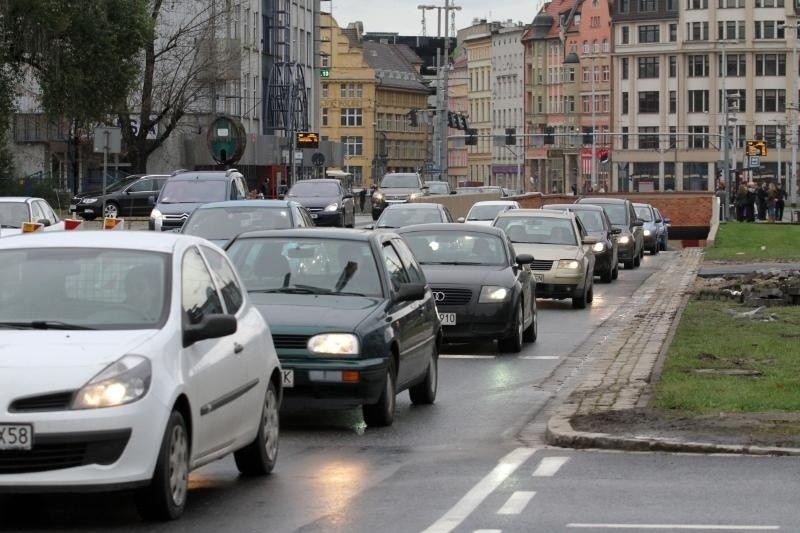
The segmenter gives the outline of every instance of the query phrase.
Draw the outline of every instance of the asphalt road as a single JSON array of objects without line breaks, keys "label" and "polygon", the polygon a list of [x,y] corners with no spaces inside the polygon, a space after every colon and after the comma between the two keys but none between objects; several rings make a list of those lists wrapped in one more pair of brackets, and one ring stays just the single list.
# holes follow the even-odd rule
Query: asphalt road
[{"label": "asphalt road", "polygon": [[785,531],[800,531],[797,497],[800,486],[796,459],[586,452],[548,448],[543,445],[543,424],[554,405],[569,391],[604,341],[602,323],[608,316],[625,314],[625,301],[659,264],[659,257],[646,257],[641,269],[621,271],[617,283],[595,285],[595,301],[589,310],[573,310],[569,302],[539,301],[539,340],[517,355],[500,354],[493,343],[450,346],[441,354],[439,399],[433,407],[412,407],[406,394],[399,396],[397,420],[390,428],[366,428],[358,411],[284,413],[277,470],[269,478],[240,478],[230,457],[205,467],[192,474],[188,506],[182,520],[165,524],[141,523],[129,495],[35,495],[0,497],[0,530],[42,530],[196,532],[443,532],[626,531],[743,530],[742,526],[779,527]]}]

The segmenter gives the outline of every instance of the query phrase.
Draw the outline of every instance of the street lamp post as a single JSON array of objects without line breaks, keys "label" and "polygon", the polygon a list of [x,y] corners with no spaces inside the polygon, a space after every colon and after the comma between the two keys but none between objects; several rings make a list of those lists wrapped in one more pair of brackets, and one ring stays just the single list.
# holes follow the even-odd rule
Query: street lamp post
[{"label": "street lamp post", "polygon": [[792,131],[790,139],[791,145],[791,168],[790,175],[787,179],[787,191],[790,203],[797,204],[797,190],[798,186],[797,161],[798,131],[798,107],[800,104],[798,101],[798,76],[800,76],[800,72],[798,72],[798,55],[797,51],[798,41],[798,29],[800,29],[800,22],[795,19],[794,23],[786,23],[779,26],[780,28],[789,29],[793,29],[792,42],[792,65],[791,69],[787,69],[786,75],[791,76],[792,80],[791,86],[792,96],[791,112],[792,114],[791,123]]},{"label": "street lamp post", "polygon": [[596,192],[597,188],[596,136],[596,94],[595,77],[596,61],[597,55],[592,55],[591,86],[591,114],[592,136],[591,161],[591,180],[592,190]]}]

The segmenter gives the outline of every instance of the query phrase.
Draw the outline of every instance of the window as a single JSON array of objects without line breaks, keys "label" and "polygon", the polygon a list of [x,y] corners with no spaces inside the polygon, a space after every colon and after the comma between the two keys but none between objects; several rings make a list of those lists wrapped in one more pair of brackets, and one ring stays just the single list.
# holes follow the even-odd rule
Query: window
[{"label": "window", "polygon": [[769,8],[784,8],[784,0],[755,0],[755,7],[760,8],[760,7]]},{"label": "window", "polygon": [[607,65],[607,64],[602,66],[602,82],[606,82],[610,81],[610,65]]},{"label": "window", "polygon": [[622,148],[624,149],[628,149],[629,147],[629,134],[628,136],[629,129],[627,126],[623,126],[622,129]]},{"label": "window", "polygon": [[128,191],[129,192],[149,192],[153,191],[154,180],[146,179],[142,179],[132,184]]},{"label": "window", "polygon": [[330,56],[326,54],[322,54],[320,59],[321,65],[321,67],[330,67]]},{"label": "window", "polygon": [[677,91],[673,90],[669,91],[669,114],[676,114],[677,110]]},{"label": "window", "polygon": [[396,239],[392,240],[393,249],[400,257],[407,271],[411,283],[425,283],[426,281],[422,269],[419,265],[412,252],[402,240]]},{"label": "window", "polygon": [[339,139],[341,143],[344,148],[345,155],[352,156],[359,156],[363,155],[363,136],[343,136]]},{"label": "window", "polygon": [[410,281],[408,273],[405,269],[399,256],[394,248],[391,244],[387,243],[383,245],[383,260],[387,270],[392,285],[394,290],[398,290],[401,284],[409,283]]},{"label": "window", "polygon": [[628,13],[630,8],[629,9],[630,0],[620,0],[617,3],[618,5],[617,9],[618,13],[623,14]]},{"label": "window", "polygon": [[643,25],[638,27],[638,39],[639,43],[656,43],[660,42],[660,35],[659,31],[660,29],[658,25]]},{"label": "window", "polygon": [[709,108],[709,95],[708,90],[688,90],[688,113],[695,113],[708,112]]},{"label": "window", "polygon": [[669,35],[669,42],[677,42],[677,23],[670,23],[668,27]]},{"label": "window", "polygon": [[786,76],[786,54],[756,54],[755,59],[756,76]]},{"label": "window", "polygon": [[689,134],[688,137],[688,147],[698,149],[709,148],[708,136],[709,130],[708,126],[689,126],[688,129]]},{"label": "window", "polygon": [[621,44],[629,44],[630,40],[630,34],[629,36],[630,31],[628,26],[624,26],[622,27],[621,28]]},{"label": "window", "polygon": [[785,90],[781,89],[757,89],[756,93],[755,112],[783,112],[786,108],[786,101]]},{"label": "window", "polygon": [[321,97],[326,98],[330,97],[329,96],[329,83],[326,82],[321,84]]},{"label": "window", "polygon": [[340,98],[359,98],[363,97],[363,84],[350,82],[351,83],[342,83],[340,86]]},{"label": "window", "polygon": [[689,10],[708,9],[708,0],[687,0],[687,9]]},{"label": "window", "polygon": [[622,114],[625,115],[629,113],[629,93],[627,92],[622,92],[622,96],[621,94],[622,100],[621,104],[622,110]]},{"label": "window", "polygon": [[243,290],[238,284],[233,271],[224,256],[215,250],[204,246],[202,250],[216,279],[218,285],[228,314],[235,315],[240,308],[243,302]]},{"label": "window", "polygon": [[659,93],[656,91],[643,91],[638,93],[639,99],[639,107],[638,109],[639,113],[659,113]]},{"label": "window", "polygon": [[669,77],[674,79],[677,75],[677,57],[675,56],[669,56]]},{"label": "window", "polygon": [[728,77],[742,77],[746,76],[746,58],[744,54],[726,54],[725,58],[727,64],[725,69],[721,67],[722,56],[719,57],[720,65],[719,72]]},{"label": "window", "polygon": [[638,149],[655,150],[659,150],[659,144],[658,127],[638,127]]},{"label": "window", "polygon": [[688,77],[708,77],[709,73],[709,60],[707,55],[690,55],[687,57],[688,65]]},{"label": "window", "polygon": [[323,127],[327,127],[328,125],[329,112],[328,108],[322,108],[321,119],[321,124]]},{"label": "window", "polygon": [[718,8],[724,9],[735,8],[741,8],[745,7],[745,0],[718,0]]},{"label": "window", "polygon": [[754,26],[755,32],[753,37],[757,40],[784,39],[784,28],[780,25],[784,23],[781,21],[755,21]]},{"label": "window", "polygon": [[708,22],[687,22],[687,32],[688,40],[693,41],[704,41],[708,40]]},{"label": "window", "polygon": [[223,313],[221,302],[215,286],[203,260],[198,250],[193,247],[184,254],[181,271],[182,275],[182,306],[185,320],[190,324],[198,324],[206,314]]},{"label": "window", "polygon": [[739,40],[745,38],[745,25],[744,21],[738,20],[730,20],[726,21],[719,21],[717,24],[717,38],[721,40]]},{"label": "window", "polygon": [[638,79],[659,78],[659,64],[658,57],[640,57],[638,60]]},{"label": "window", "polygon": [[340,126],[362,126],[363,122],[362,109],[360,108],[342,108],[340,118]]},{"label": "window", "polygon": [[651,12],[655,12],[657,9],[657,0],[638,0],[638,9],[639,13]]},{"label": "window", "polygon": [[629,73],[628,75],[629,63],[629,58],[625,57],[621,59],[621,79],[626,80],[628,79]]}]

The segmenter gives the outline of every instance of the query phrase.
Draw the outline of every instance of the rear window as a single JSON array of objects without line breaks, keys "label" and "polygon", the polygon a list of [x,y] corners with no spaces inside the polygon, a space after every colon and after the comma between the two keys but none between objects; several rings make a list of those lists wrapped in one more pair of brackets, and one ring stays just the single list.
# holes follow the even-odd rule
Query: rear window
[{"label": "rear window", "polygon": [[414,174],[387,174],[382,178],[380,185],[383,188],[420,188],[420,180],[418,176]]},{"label": "rear window", "polygon": [[159,203],[208,203],[218,201],[222,201],[227,199],[226,186],[226,182],[222,180],[205,180],[197,179],[195,180],[168,180],[161,191],[159,199]]}]

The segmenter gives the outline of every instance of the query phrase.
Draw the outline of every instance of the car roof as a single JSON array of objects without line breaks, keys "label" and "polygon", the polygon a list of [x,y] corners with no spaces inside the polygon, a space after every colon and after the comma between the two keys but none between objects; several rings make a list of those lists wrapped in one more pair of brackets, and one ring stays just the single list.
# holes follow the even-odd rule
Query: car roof
[{"label": "car roof", "polygon": [[501,236],[506,235],[501,229],[491,226],[466,223],[425,223],[406,226],[395,230],[399,234],[409,233],[417,231],[429,231],[433,230],[448,231],[468,231],[474,233],[483,233]]},{"label": "car roof", "polygon": [[26,202],[32,200],[41,200],[43,199],[38,197],[16,196],[12,197],[11,195],[7,197],[0,197],[0,202],[15,203],[19,203]]},{"label": "car roof", "polygon": [[477,205],[489,205],[504,206],[515,205],[519,202],[512,200],[486,200],[484,201],[480,201],[473,203],[473,207]]},{"label": "car roof", "polygon": [[603,211],[602,206],[586,203],[579,204],[573,203],[571,204],[546,204],[541,207],[541,209],[566,210],[573,210],[596,211]]},{"label": "car roof", "polygon": [[247,199],[243,200],[231,200],[207,203],[198,207],[198,210],[203,209],[215,208],[234,207],[272,208],[284,208],[294,206],[300,206],[300,204],[294,201],[290,200],[264,199]]},{"label": "car roof", "polygon": [[312,179],[304,179],[296,181],[295,184],[302,183],[341,183],[338,178],[314,178]]},{"label": "car roof", "polygon": [[205,180],[222,180],[227,181],[237,174],[227,174],[223,171],[187,171],[181,173],[169,176],[168,181],[189,181],[202,179]]},{"label": "car roof", "polygon": [[653,206],[651,204],[647,203],[633,203],[633,206],[636,207],[646,207],[653,208]]},{"label": "car roof", "polygon": [[610,198],[606,197],[602,198],[594,197],[583,197],[577,201],[581,203],[586,203],[593,204],[591,203],[600,204],[614,204],[627,203],[629,200],[625,198]]},{"label": "car roof", "polygon": [[499,214],[497,218],[518,217],[536,217],[553,218],[572,219],[575,215],[569,211],[538,209],[525,208],[523,209],[519,209],[507,211]]},{"label": "car roof", "polygon": [[256,230],[240,233],[235,240],[252,238],[275,237],[304,238],[337,239],[341,239],[361,241],[367,241],[378,235],[385,235],[390,233],[388,232],[382,233],[364,229],[332,228],[326,228],[315,227],[311,228],[290,229],[268,230]]},{"label": "car roof", "polygon": [[31,248],[96,248],[142,250],[167,253],[171,253],[179,242],[210,244],[205,239],[172,232],[117,231],[99,230],[86,230],[81,231],[35,232],[30,234],[13,236],[0,239],[0,249]]},{"label": "car roof", "polygon": [[402,209],[426,209],[437,208],[443,207],[443,204],[432,202],[410,202],[412,203],[392,204],[385,208],[384,211],[391,209],[393,210]]}]

